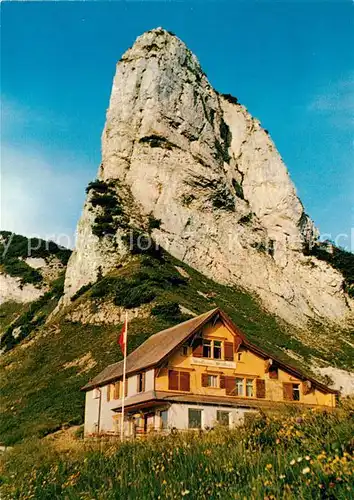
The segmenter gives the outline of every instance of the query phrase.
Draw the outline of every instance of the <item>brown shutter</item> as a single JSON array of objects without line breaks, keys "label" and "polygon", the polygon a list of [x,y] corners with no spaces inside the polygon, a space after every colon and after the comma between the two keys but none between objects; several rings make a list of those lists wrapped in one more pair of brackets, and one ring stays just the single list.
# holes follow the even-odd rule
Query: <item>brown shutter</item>
[{"label": "brown shutter", "polygon": [[110,400],[111,394],[111,384],[108,384],[107,387],[107,402],[111,401]]},{"label": "brown shutter", "polygon": [[220,375],[220,388],[224,389],[226,387],[225,384],[225,375]]},{"label": "brown shutter", "polygon": [[229,395],[235,395],[235,378],[233,377],[225,377],[225,384],[226,394]]},{"label": "brown shutter", "polygon": [[275,367],[271,367],[269,370],[269,378],[272,379],[278,379],[278,369]]},{"label": "brown shutter", "polygon": [[189,392],[190,390],[190,373],[188,372],[181,372],[179,373],[180,377],[180,390],[182,391]]},{"label": "brown shutter", "polygon": [[256,397],[259,398],[264,398],[266,397],[266,393],[265,380],[261,379],[256,379]]},{"label": "brown shutter", "polygon": [[114,399],[119,399],[120,393],[120,382],[116,382],[114,386]]},{"label": "brown shutter", "polygon": [[168,380],[169,384],[168,386],[169,390],[179,390],[179,372],[174,370],[169,370],[168,375]]},{"label": "brown shutter", "polygon": [[283,383],[283,399],[287,401],[289,401],[293,400],[293,384],[291,383]]},{"label": "brown shutter", "polygon": [[201,379],[202,387],[208,387],[208,374],[206,373],[202,373]]},{"label": "brown shutter", "polygon": [[237,352],[242,343],[242,339],[241,338],[237,336],[236,338],[235,336],[234,343],[234,351]]},{"label": "brown shutter", "polygon": [[202,340],[201,338],[197,338],[193,343],[193,356],[196,357],[203,357],[203,345]]},{"label": "brown shutter", "polygon": [[145,372],[143,372],[142,375],[142,392],[145,392]]},{"label": "brown shutter", "polygon": [[233,361],[234,359],[234,344],[231,342],[224,342],[224,359],[228,361]]},{"label": "brown shutter", "polygon": [[126,377],[125,384],[125,392],[124,390],[125,394],[125,397],[129,396],[128,395],[128,380]]}]

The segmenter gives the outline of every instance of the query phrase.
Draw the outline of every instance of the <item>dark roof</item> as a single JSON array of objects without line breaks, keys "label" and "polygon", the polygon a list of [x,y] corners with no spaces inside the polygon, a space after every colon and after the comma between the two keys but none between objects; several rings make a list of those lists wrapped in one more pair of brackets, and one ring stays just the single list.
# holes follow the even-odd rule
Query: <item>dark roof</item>
[{"label": "dark roof", "polygon": [[[337,394],[337,391],[328,387],[300,371],[296,368],[286,363],[260,348],[251,343],[244,334],[220,308],[216,308],[207,312],[167,329],[153,335],[126,357],[126,374],[129,375],[157,365],[169,355],[172,351],[183,343],[213,317],[218,313],[225,323],[232,331],[242,339],[242,344],[253,352],[266,359],[269,358],[273,360],[279,368],[283,369],[294,376],[301,379],[310,381],[318,388],[326,392]],[[88,390],[98,386],[103,385],[120,378],[123,374],[123,360],[108,366],[94,378],[85,385],[81,390]]]},{"label": "dark roof", "polygon": [[[182,403],[226,406],[231,407],[254,409],[263,408],[274,408],[274,406],[294,405],[294,403],[281,401],[275,401],[239,398],[235,396],[231,397],[198,394],[182,393],[178,393],[163,391],[150,391],[148,392],[135,395],[125,400],[125,408],[127,412],[159,405],[166,403]],[[307,407],[313,407],[313,404],[307,404],[300,402],[295,402],[296,406]],[[121,409],[121,402],[117,402],[117,406],[112,410],[119,413]]]}]

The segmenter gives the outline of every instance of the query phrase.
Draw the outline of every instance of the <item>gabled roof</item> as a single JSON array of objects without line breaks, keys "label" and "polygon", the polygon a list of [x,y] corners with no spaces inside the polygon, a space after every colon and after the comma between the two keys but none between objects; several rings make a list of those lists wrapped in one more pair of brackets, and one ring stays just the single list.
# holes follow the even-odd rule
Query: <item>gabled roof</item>
[{"label": "gabled roof", "polygon": [[[216,308],[170,328],[164,330],[153,335],[126,357],[126,375],[130,375],[149,368],[157,366],[171,354],[171,352],[181,345],[194,334],[198,332],[201,327],[218,314],[233,333],[241,338],[243,345],[256,354],[266,359],[272,359],[278,367],[283,369],[297,378],[310,381],[318,388],[330,393],[337,394],[338,391],[331,389],[305,374],[300,371],[296,368],[282,361],[271,354],[256,346],[249,341],[244,334],[220,308]],[[89,390],[95,387],[101,386],[118,379],[123,376],[123,360],[108,366],[81,389],[84,390]]]},{"label": "gabled roof", "polygon": [[[217,308],[155,334],[150,337],[142,344],[130,354],[126,358],[126,373],[127,375],[158,364],[168,354],[188,337],[195,332],[209,320],[218,310]],[[81,389],[86,390],[107,383],[112,380],[117,379],[123,375],[123,360],[107,367],[87,384]]]}]

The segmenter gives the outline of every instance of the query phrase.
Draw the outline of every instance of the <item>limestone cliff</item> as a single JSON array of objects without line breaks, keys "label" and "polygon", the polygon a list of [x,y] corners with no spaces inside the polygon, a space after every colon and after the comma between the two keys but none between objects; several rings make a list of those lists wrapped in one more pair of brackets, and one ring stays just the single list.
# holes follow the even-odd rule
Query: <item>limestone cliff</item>
[{"label": "limestone cliff", "polygon": [[217,281],[226,284],[236,284],[258,295],[266,308],[291,323],[304,324],[309,319],[348,323],[354,319],[354,301],[345,292],[343,275],[327,263],[310,255],[304,250],[310,248],[318,238],[317,230],[306,214],[285,166],[270,136],[234,97],[220,94],[212,88],[197,59],[177,36],[159,28],[141,35],[118,63],[102,138],[102,160],[98,174],[99,181],[90,188],[78,229],[77,246],[69,261],[66,274],[64,304],[80,288],[116,266],[128,252],[123,238],[131,226],[150,231],[154,240],[176,257]]},{"label": "limestone cliff", "polygon": [[64,270],[71,251],[60,247],[53,242],[49,242],[36,238],[30,238],[7,231],[0,231],[0,305],[8,302],[23,303],[29,303],[38,299],[48,291],[51,285],[59,276]]}]

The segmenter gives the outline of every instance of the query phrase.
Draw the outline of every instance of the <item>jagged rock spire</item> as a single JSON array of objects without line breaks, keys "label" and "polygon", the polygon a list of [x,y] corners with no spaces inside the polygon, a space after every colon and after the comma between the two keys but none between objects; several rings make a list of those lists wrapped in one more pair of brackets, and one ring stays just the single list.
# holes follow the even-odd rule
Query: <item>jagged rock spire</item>
[{"label": "jagged rock spire", "polygon": [[221,95],[213,89],[195,57],[180,39],[160,27],[141,35],[118,63],[102,138],[102,162],[98,173],[99,179],[110,185],[124,214],[113,218],[111,232],[115,233],[115,245],[96,232],[97,218],[102,217],[102,207],[92,207],[92,192],[88,196],[78,228],[77,248],[70,260],[66,276],[66,298],[70,296],[84,284],[97,278],[98,268],[104,273],[117,264],[127,253],[121,236],[132,226],[147,229],[146,220],[151,215],[162,223],[151,231],[157,242],[174,255],[219,282],[241,286],[258,295],[267,308],[291,323],[302,324],[309,318],[343,321],[353,316],[353,301],[345,297],[342,290],[343,276],[325,263],[304,255],[303,248],[317,239],[317,231],[304,211],[288,172],[270,136],[234,97]]}]

